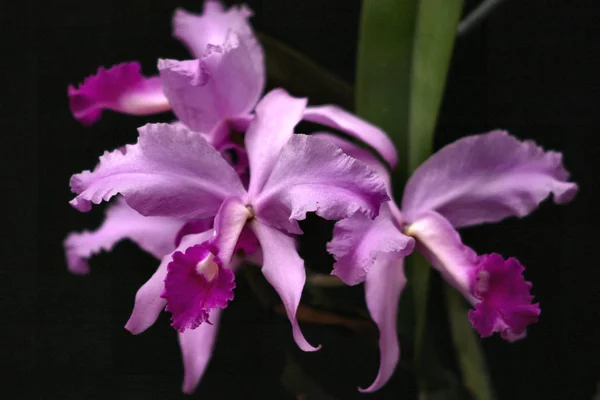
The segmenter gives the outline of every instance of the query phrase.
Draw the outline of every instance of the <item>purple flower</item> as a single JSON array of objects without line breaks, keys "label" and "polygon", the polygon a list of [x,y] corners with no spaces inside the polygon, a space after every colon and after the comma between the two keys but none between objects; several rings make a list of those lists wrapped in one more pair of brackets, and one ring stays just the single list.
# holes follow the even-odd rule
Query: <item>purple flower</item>
[{"label": "purple flower", "polygon": [[[205,241],[213,236],[213,219],[195,220],[185,223],[181,219],[166,217],[143,216],[128,206],[122,197],[108,208],[105,221],[100,228],[93,232],[71,233],[65,241],[65,250],[69,269],[76,274],[89,273],[88,258],[101,250],[109,250],[118,242],[124,239],[130,239],[158,259],[163,259],[164,266],[171,263],[176,249],[185,238],[185,242],[180,249],[184,251],[188,244]],[[192,392],[197,386],[212,353],[212,349],[216,336],[221,309],[217,308],[211,314],[211,324],[201,324],[198,328],[179,333],[179,340],[185,367],[184,392]],[[236,248],[244,256],[236,255],[229,265],[229,269],[221,276],[221,280],[236,270],[243,260],[251,260],[260,265],[260,252],[256,252],[257,248],[256,238],[249,231],[244,230]],[[138,294],[139,299],[146,295],[145,290],[160,290],[164,285],[155,274],[155,279],[148,282]],[[142,307],[137,309],[142,317],[144,311]],[[148,301],[147,306],[153,306]]]},{"label": "purple flower", "polygon": [[214,255],[219,252],[209,241],[186,249],[185,253],[177,252],[173,253],[173,260],[168,265],[168,272],[165,281],[165,289],[162,296],[169,302],[165,310],[173,313],[173,324],[181,333],[188,329],[194,329],[206,322],[210,324],[208,312],[215,308],[226,308],[228,301],[233,300],[233,289],[235,288],[234,275],[232,271],[224,267],[221,261]]},{"label": "purple flower", "polygon": [[[140,74],[140,64],[135,61],[116,65],[107,70],[100,68],[97,74],[88,78],[77,88],[70,86],[68,92],[71,110],[74,116],[85,125],[91,125],[99,119],[103,110],[108,109],[128,114],[143,115],[170,110],[171,106],[163,93],[158,76],[147,78]],[[219,1],[206,1],[202,15],[194,15],[178,9],[173,16],[173,35],[185,45],[196,58],[202,58],[211,46],[221,46],[225,43],[228,33],[232,31],[243,37],[251,51],[247,59],[242,61],[253,66],[248,68],[256,71],[257,84],[261,91],[264,84],[264,65],[262,49],[253,34],[248,20],[253,14],[246,6],[235,6],[226,11]]]},{"label": "purple flower", "polygon": [[[568,182],[569,174],[563,167],[561,154],[544,150],[531,141],[520,141],[501,130],[463,138],[441,149],[417,169],[407,183],[402,200],[402,211],[392,202],[383,205],[379,216],[373,221],[357,216],[336,222],[333,239],[327,249],[337,258],[333,273],[350,285],[364,281],[368,309],[380,332],[380,369],[375,381],[365,391],[375,391],[385,384],[392,374],[399,359],[399,347],[396,330],[396,317],[399,297],[406,282],[403,270],[403,259],[415,246],[452,286],[459,290],[474,307],[469,313],[469,320],[483,338],[499,331],[504,339],[511,341],[524,337],[527,325],[537,321],[540,311],[539,304],[532,304],[531,284],[523,279],[523,266],[514,258],[505,259],[497,254],[479,255],[462,243],[456,228],[498,221],[511,216],[523,217],[533,211],[550,193],[557,204],[570,201],[577,191],[577,184]],[[387,180],[390,193],[389,175],[383,166],[369,154],[340,139],[328,137],[350,155],[363,160]]]},{"label": "purple flower", "polygon": [[[234,6],[227,10],[218,1],[206,1],[202,15],[194,15],[181,10],[176,11],[173,18],[174,36],[182,41],[196,59],[187,61],[159,60],[158,66],[161,79],[157,77],[144,78],[140,73],[140,65],[136,62],[123,63],[106,70],[101,68],[96,75],[88,78],[76,89],[71,86],[68,92],[73,115],[85,125],[90,125],[99,119],[103,109],[109,109],[127,114],[145,115],[172,109],[180,121],[192,130],[202,133],[211,144],[221,151],[233,150],[239,158],[245,159],[245,154],[230,138],[231,130],[246,132],[252,113],[263,91],[266,79],[263,50],[252,30],[248,20],[253,14],[246,5]],[[383,131],[337,106],[327,105],[304,108],[303,119],[335,128],[361,140],[379,152],[393,168],[398,160],[392,143]],[[246,166],[242,159],[237,170],[242,171]]]},{"label": "purple flower", "polygon": [[[173,222],[173,229],[167,232],[166,243],[179,242],[175,249],[163,256],[157,271],[138,291],[133,312],[125,327],[133,333],[140,333],[152,325],[165,305],[172,314],[172,325],[179,331],[186,372],[184,391],[193,391],[210,356],[215,330],[219,317],[219,311],[233,298],[234,278],[232,271],[239,263],[238,250],[248,254],[260,253],[263,274],[280,295],[291,323],[295,342],[305,351],[317,350],[302,335],[295,316],[305,279],[303,260],[298,255],[294,235],[303,233],[297,222],[311,212],[328,219],[341,219],[360,214],[368,218],[377,216],[381,203],[388,200],[384,183],[369,167],[347,155],[329,140],[293,133],[293,129],[306,113],[306,100],[291,97],[284,90],[278,89],[267,94],[256,107],[255,117],[250,120],[244,139],[251,173],[247,188],[236,172],[202,134],[191,130],[182,124],[149,124],[139,129],[138,143],[102,156],[99,165],[92,171],[85,171],[72,177],[71,188],[77,195],[70,203],[81,212],[119,193],[128,206],[147,220],[161,218]],[[93,252],[84,251],[90,244],[75,246],[72,239],[67,241],[67,250],[83,260]],[[136,239],[129,230],[111,236],[112,243],[124,237]],[[98,235],[96,247],[109,247],[102,242],[107,235]],[[101,231],[110,223],[108,217]],[[205,222],[214,220],[212,226]]]}]

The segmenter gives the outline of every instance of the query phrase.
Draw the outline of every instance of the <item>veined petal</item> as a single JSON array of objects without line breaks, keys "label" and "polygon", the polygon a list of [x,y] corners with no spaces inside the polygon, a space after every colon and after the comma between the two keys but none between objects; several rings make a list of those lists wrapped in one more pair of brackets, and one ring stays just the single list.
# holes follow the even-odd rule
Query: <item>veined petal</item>
[{"label": "veined petal", "polygon": [[325,139],[298,134],[294,134],[283,148],[275,166],[255,204],[255,213],[271,225],[287,230],[291,233],[298,233],[294,220],[303,220],[308,212],[313,212],[326,219],[343,219],[360,212],[370,218],[377,216],[381,203],[388,200],[384,182],[365,164],[347,155],[339,148]]},{"label": "veined petal", "polygon": [[364,281],[371,269],[378,264],[386,260],[403,258],[412,252],[415,244],[414,238],[403,235],[395,224],[388,206],[383,204],[379,215],[373,221],[362,214],[338,221],[334,228],[332,241],[327,244],[327,250],[333,255],[336,260],[332,274],[337,276],[349,285],[354,285]]},{"label": "veined petal", "polygon": [[353,114],[337,106],[331,105],[324,105],[315,107],[307,107],[303,115],[303,119],[331,127],[347,133],[347,134],[360,140],[376,150],[389,164],[393,169],[397,163],[397,153],[395,147],[386,133],[379,128]]},{"label": "veined petal", "polygon": [[212,324],[202,324],[195,329],[191,330],[187,330],[179,334],[179,340],[184,366],[184,380],[182,390],[185,393],[193,393],[196,389],[204,373],[212,354],[219,325],[221,313],[221,309],[217,308],[211,313]]},{"label": "veined petal", "polygon": [[351,157],[355,158],[364,163],[380,176],[380,178],[386,183],[386,187],[388,190],[388,194],[391,198],[391,193],[392,189],[391,184],[391,178],[390,173],[384,164],[375,157],[370,151],[336,135],[326,132],[319,132],[309,135],[312,137],[324,138],[341,149],[345,153]]},{"label": "veined petal", "polygon": [[174,253],[184,251],[188,248],[206,241],[212,237],[214,231],[212,229],[202,233],[185,236],[174,252],[163,257],[159,267],[149,280],[136,292],[134,308],[130,317],[125,326],[125,328],[133,334],[139,334],[151,326],[156,320],[161,312],[165,307],[167,303],[161,296],[165,286],[164,281],[166,277],[168,264],[172,261]]},{"label": "veined petal", "polygon": [[128,62],[113,66],[107,70],[101,67],[96,74],[89,77],[78,87],[69,86],[68,91],[71,112],[76,119],[85,125],[90,125],[99,120],[104,109],[108,109],[126,114],[141,115],[151,114],[171,110],[167,99],[163,93],[159,77],[144,77],[140,72],[141,68],[139,62]]},{"label": "veined petal", "polygon": [[207,50],[208,45],[220,45],[224,43],[229,32],[233,31],[244,38],[248,45],[254,69],[264,75],[264,57],[263,50],[253,32],[248,20],[253,15],[252,10],[245,5],[233,6],[225,11],[221,2],[209,0],[204,3],[204,9],[202,15],[196,15],[181,9],[177,9],[173,17],[173,35],[184,43],[192,55],[196,58],[201,58]]},{"label": "veined petal", "polygon": [[301,119],[307,100],[302,98],[295,98],[291,96],[283,89],[275,89],[266,94],[256,107],[254,119],[250,122],[245,137],[245,141],[251,173],[251,177],[248,190],[251,197],[258,195],[272,171],[281,151],[293,134],[294,128]]},{"label": "veined petal", "polygon": [[211,324],[209,318],[213,310],[219,308],[224,309],[233,298],[233,290],[235,286],[235,278],[233,272],[225,267],[218,257],[217,249],[208,240],[200,244],[187,248],[184,253],[179,250],[173,254],[172,261],[168,264],[166,277],[164,281],[164,290],[160,296],[168,301],[165,310],[172,313],[172,326],[183,333],[186,329],[195,329],[204,323]]},{"label": "veined petal", "polygon": [[340,148],[348,155],[364,163],[370,168],[384,181],[387,190],[387,194],[391,200],[386,203],[390,211],[398,226],[404,223],[404,217],[394,200],[393,194],[393,190],[391,182],[391,176],[388,168],[376,157],[369,151],[347,140],[333,134],[324,132],[320,132],[309,135],[315,137],[324,138]]},{"label": "veined petal", "polygon": [[315,348],[307,342],[301,331],[296,317],[296,313],[300,300],[306,277],[303,260],[298,255],[294,238],[255,219],[251,222],[251,227],[259,242],[262,250],[263,262],[262,271],[267,281],[275,288],[283,303],[292,326],[293,336],[298,346],[304,351],[317,351],[321,346]]},{"label": "veined petal", "polygon": [[72,191],[79,195],[70,202],[77,210],[84,211],[91,209],[91,203],[97,204],[108,200],[119,192],[131,207],[146,216],[167,216],[190,219],[210,217],[214,216],[224,199],[231,196],[245,197],[245,190],[235,171],[223,158],[200,134],[189,131],[180,124],[176,126],[165,124],[149,124],[139,128],[138,142],[134,145],[127,145],[125,151],[117,150],[103,155],[94,171],[85,171],[72,177],[70,182]]},{"label": "veined petal", "polygon": [[525,281],[522,275],[524,268],[515,258],[505,260],[498,254],[477,256],[474,251],[462,244],[459,235],[445,218],[434,212],[429,212],[407,227],[407,233],[415,236],[417,240],[417,248],[451,285],[461,292],[476,308],[469,312],[469,318],[474,328],[484,337],[490,336],[493,332],[500,332],[504,339],[513,341],[525,336],[527,325],[536,322],[540,312],[539,304],[532,304],[533,296],[530,295],[531,283]]},{"label": "veined petal", "polygon": [[86,231],[79,233],[70,233],[64,243],[68,267],[71,272],[78,274],[86,274],[90,271],[87,259],[103,250],[110,251],[116,243],[124,239],[130,239],[147,252],[159,259],[175,249],[174,238],[183,225],[183,220],[167,217],[145,217],[129,207],[123,200],[119,200],[107,209],[105,219],[101,226],[95,231]]},{"label": "veined petal", "polygon": [[510,216],[522,217],[533,211],[541,201],[553,193],[555,203],[564,203],[570,201],[577,191],[577,184],[568,181],[569,175],[562,163],[562,154],[550,151],[546,152],[532,141],[521,141],[503,131],[495,131],[485,134],[470,136],[459,140],[443,148],[433,155],[417,169],[407,183],[402,204],[402,209],[409,222],[415,221],[420,215],[429,211],[435,211],[444,216],[455,228],[489,222],[495,222]]},{"label": "veined petal", "polygon": [[524,337],[526,333],[526,329],[529,324],[537,322],[541,310],[538,303],[532,304],[533,297],[530,293],[532,284],[523,278],[524,267],[516,259],[512,258],[505,260],[498,254],[490,254],[479,257],[472,281],[472,291],[479,301],[475,306],[475,310],[469,310],[469,320],[482,337],[489,337],[495,332],[499,332],[504,339],[512,342]]},{"label": "veined petal", "polygon": [[365,292],[367,307],[372,318],[378,327],[380,334],[379,340],[380,356],[380,365],[378,373],[373,383],[367,389],[358,389],[362,392],[373,392],[381,388],[390,379],[397,365],[400,355],[400,350],[397,333],[397,319],[398,305],[401,293],[407,282],[404,272],[404,265],[403,258],[379,262],[369,270],[365,283]]},{"label": "veined petal", "polygon": [[264,88],[265,76],[263,71],[257,71],[251,60],[251,54],[243,38],[232,32],[225,42],[214,45],[209,45],[205,53],[197,60],[180,61],[172,60],[159,60],[158,66],[165,94],[178,118],[193,130],[209,134],[223,121],[231,117],[245,116],[254,108]]}]

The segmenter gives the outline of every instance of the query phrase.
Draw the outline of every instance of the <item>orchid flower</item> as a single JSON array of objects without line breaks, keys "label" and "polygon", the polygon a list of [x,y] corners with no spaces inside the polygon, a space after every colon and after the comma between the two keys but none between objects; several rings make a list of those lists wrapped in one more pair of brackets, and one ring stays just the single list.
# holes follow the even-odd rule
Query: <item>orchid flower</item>
[{"label": "orchid flower", "polygon": [[[380,368],[375,381],[363,391],[372,392],[383,386],[391,376],[399,359],[399,347],[396,329],[396,317],[399,298],[406,283],[403,260],[415,247],[441,275],[444,279],[461,293],[474,307],[468,314],[470,322],[483,338],[498,332],[506,340],[513,341],[526,336],[526,326],[537,321],[540,311],[539,303],[532,304],[531,283],[523,279],[524,268],[516,258],[505,259],[498,254],[478,255],[463,243],[456,229],[486,223],[497,222],[510,216],[523,217],[530,213],[551,193],[555,202],[560,204],[570,201],[578,190],[577,184],[568,181],[569,175],[563,166],[561,153],[544,150],[531,141],[521,141],[503,131],[493,131],[486,134],[469,136],[444,147],[418,167],[405,186],[400,209],[392,202],[384,204],[378,217],[374,221],[358,216],[336,222],[334,236],[327,249],[336,259],[333,273],[350,285],[365,281],[365,293],[368,309],[380,332]],[[388,193],[391,197],[390,177],[386,169],[367,152],[337,138],[327,136],[328,140],[333,141],[348,154],[364,161],[387,180]]]},{"label": "orchid flower", "polygon": [[[253,253],[253,243],[259,244],[262,257],[262,272],[281,297],[291,324],[294,338],[299,347],[306,351],[317,350],[303,336],[295,316],[305,281],[304,265],[296,250],[295,234],[302,233],[297,221],[305,218],[308,211],[327,219],[341,219],[360,214],[370,219],[377,216],[381,203],[388,200],[384,182],[365,164],[352,158],[326,139],[293,133],[293,129],[305,114],[306,100],[292,97],[279,88],[265,95],[256,108],[256,115],[249,123],[245,138],[251,174],[247,189],[236,172],[203,136],[181,124],[149,124],[139,129],[138,143],[103,155],[94,171],[85,171],[72,177],[71,188],[77,195],[70,203],[79,211],[88,211],[92,206],[119,194],[129,207],[147,218],[171,218],[174,228],[166,233],[171,240],[176,229],[183,230],[181,221],[213,220],[213,227],[200,233],[193,229],[183,236],[175,250],[164,256],[156,272],[138,291],[133,312],[125,327],[136,335],[151,326],[164,308],[172,313],[172,324],[179,332],[185,367],[184,391],[191,392],[196,387],[210,356],[220,310],[232,299],[235,284],[232,261],[237,250]],[[95,250],[78,251],[72,239],[67,241],[67,249],[80,261]],[[142,248],[148,245],[137,239]]]},{"label": "orchid flower", "polygon": [[[141,76],[139,62],[126,62],[114,66],[106,70],[101,67],[95,75],[89,77],[77,88],[70,86],[68,90],[71,110],[75,118],[85,125],[91,125],[99,119],[104,109],[135,115],[145,115],[170,110],[172,107],[163,93],[161,82],[158,76],[147,77]],[[264,62],[262,49],[254,35],[248,20],[252,15],[252,11],[244,5],[232,7],[226,11],[219,1],[206,1],[202,15],[194,15],[178,8],[173,17],[173,35],[184,44],[195,58],[203,58],[208,49],[214,54],[216,47],[222,46],[226,41],[228,33],[232,31],[241,36],[251,51],[242,55],[242,60],[249,69],[254,69],[256,82],[260,93],[264,85]],[[233,57],[241,58],[238,53]]]},{"label": "orchid flower", "polygon": [[[128,114],[143,115],[172,110],[179,120],[192,130],[202,133],[211,144],[221,151],[232,150],[243,159],[239,168],[243,170],[245,157],[241,148],[230,137],[231,131],[245,132],[255,107],[264,89],[266,76],[263,50],[248,21],[253,12],[246,6],[234,6],[226,11],[219,1],[206,1],[202,15],[194,15],[178,8],[173,17],[173,35],[182,41],[196,59],[187,61],[160,60],[158,64],[160,76],[145,77],[140,74],[140,66],[138,62],[122,63],[107,70],[100,68],[97,74],[88,78],[77,88],[70,86],[68,92],[72,114],[85,125],[91,125],[99,119],[104,108]],[[381,154],[393,168],[397,161],[394,146],[384,132],[343,109],[333,105],[305,107],[302,119],[335,128],[363,141]]]},{"label": "orchid flower", "polygon": [[[167,217],[144,216],[127,205],[123,198],[119,199],[107,209],[105,222],[94,232],[71,233],[65,241],[65,251],[69,270],[76,274],[89,274],[88,258],[102,250],[110,250],[119,241],[129,239],[159,260],[165,258],[166,262],[183,240],[208,240],[213,234],[213,219],[196,220],[185,223],[182,219]],[[220,310],[216,309],[212,316],[212,324],[203,324],[196,329],[179,333],[179,340],[184,362],[185,376],[183,387],[184,392],[193,392],[198,384],[210,359],[218,328]],[[244,255],[235,255],[229,267],[234,272],[244,261],[260,265],[262,260],[256,239],[249,230],[244,230],[236,248]]]}]

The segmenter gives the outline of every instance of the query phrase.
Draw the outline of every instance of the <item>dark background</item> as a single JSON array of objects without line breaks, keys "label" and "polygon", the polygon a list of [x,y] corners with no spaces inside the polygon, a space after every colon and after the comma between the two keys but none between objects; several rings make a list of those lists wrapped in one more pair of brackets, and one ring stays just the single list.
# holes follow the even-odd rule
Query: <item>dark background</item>
[{"label": "dark background", "polygon": [[[137,127],[147,122],[169,120],[169,115],[135,118],[108,112],[92,128],[83,128],[69,113],[65,87],[96,71],[97,66],[139,59],[146,74],[154,74],[157,57],[187,59],[183,46],[171,36],[170,18],[176,6],[199,12],[202,1],[127,1],[105,0],[95,2],[63,1],[32,4],[16,25],[17,39],[30,40],[31,48],[14,41],[12,49],[21,56],[17,66],[23,77],[15,94],[33,101],[14,136],[23,132],[29,151],[37,145],[37,163],[28,163],[28,170],[37,176],[37,186],[26,180],[37,217],[24,206],[11,209],[9,220],[37,222],[35,239],[13,240],[14,228],[7,229],[7,251],[19,260],[14,264],[26,279],[23,285],[12,284],[12,272],[4,274],[2,299],[7,305],[0,328],[5,335],[0,356],[10,371],[2,375],[5,382],[2,398],[78,399],[101,398],[156,399],[180,398],[182,371],[175,331],[169,327],[167,314],[145,333],[135,338],[124,330],[136,290],[148,278],[157,262],[127,241],[118,245],[112,253],[98,255],[91,263],[92,273],[86,277],[71,276],[66,270],[61,242],[69,231],[96,227],[102,219],[102,206],[84,215],[69,207],[68,176],[93,166],[101,152],[135,140]],[[436,148],[465,135],[500,128],[564,153],[566,165],[582,189],[573,203],[562,207],[546,202],[528,218],[464,230],[463,239],[480,253],[493,252],[518,257],[527,268],[526,278],[534,283],[533,292],[543,308],[540,322],[530,328],[527,339],[510,345],[495,337],[483,341],[499,399],[591,399],[599,379],[599,266],[597,261],[600,188],[598,184],[599,160],[598,134],[600,14],[591,1],[510,1],[503,5],[481,25],[457,41],[436,138]],[[400,371],[384,389],[372,395],[359,395],[354,388],[369,384],[376,373],[378,352],[342,328],[304,325],[309,341],[325,345],[317,354],[303,355],[294,349],[288,321],[262,308],[244,280],[239,278],[236,299],[225,312],[214,356],[194,398],[216,399],[237,398],[277,399],[289,396],[278,384],[288,351],[301,361],[309,374],[337,399],[397,398],[406,388]],[[296,48],[349,82],[353,82],[360,0],[250,0],[255,28]],[[24,171],[9,171],[12,183],[25,181]],[[9,144],[4,148],[9,157],[21,158],[21,151]],[[465,12],[480,2],[467,1]],[[26,260],[38,256],[34,267]]]}]

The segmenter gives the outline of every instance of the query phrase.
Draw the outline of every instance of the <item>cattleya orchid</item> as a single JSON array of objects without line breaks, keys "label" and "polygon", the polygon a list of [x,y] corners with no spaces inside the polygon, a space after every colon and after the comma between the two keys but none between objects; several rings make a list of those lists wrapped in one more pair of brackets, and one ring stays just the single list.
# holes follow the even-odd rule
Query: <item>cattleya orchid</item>
[{"label": "cattleya orchid", "polygon": [[[179,120],[190,129],[202,133],[208,141],[220,151],[235,151],[238,160],[236,166],[241,173],[247,165],[244,151],[231,137],[232,131],[245,132],[252,117],[251,113],[256,105],[264,89],[266,77],[263,50],[248,21],[253,12],[246,6],[234,6],[227,10],[218,1],[206,1],[202,15],[194,15],[178,8],[173,17],[173,35],[182,41],[196,59],[187,61],[159,60],[158,67],[160,76],[145,77],[140,74],[140,64],[136,62],[123,63],[106,70],[100,68],[97,74],[88,78],[77,88],[70,86],[68,90],[71,110],[76,119],[85,125],[91,125],[99,119],[104,109],[135,115],[145,115],[172,110]],[[305,107],[302,119],[337,129],[366,143],[380,153],[394,167],[397,161],[395,150],[389,138],[379,129],[339,107],[332,105]]]},{"label": "cattleya orchid", "polygon": [[[69,88],[69,95],[74,116],[87,125],[98,120],[103,108],[137,115],[172,109],[180,121],[170,125],[151,125],[141,128],[138,145],[124,147],[103,157],[100,166],[91,174],[81,174],[72,180],[74,191],[86,190],[88,176],[99,176],[110,170],[101,182],[108,185],[96,189],[94,201],[107,200],[122,189],[108,187],[121,182],[123,174],[110,175],[112,166],[121,165],[121,172],[130,168],[129,182],[139,191],[126,193],[107,209],[105,222],[94,232],[71,233],[64,242],[68,265],[73,273],[84,274],[89,272],[88,258],[102,250],[109,250],[119,241],[129,238],[162,262],[157,272],[138,292],[133,314],[125,328],[136,334],[150,326],[165,306],[173,313],[173,325],[178,329],[185,367],[184,391],[191,392],[197,385],[209,360],[217,329],[220,311],[232,297],[235,270],[244,260],[263,265],[264,246],[271,246],[262,269],[282,295],[294,326],[294,335],[303,349],[313,349],[303,338],[293,316],[300,294],[304,275],[299,257],[290,253],[283,259],[274,250],[291,251],[295,242],[288,235],[281,236],[282,246],[272,246],[268,239],[259,247],[256,230],[267,236],[277,233],[255,221],[269,221],[268,213],[274,213],[272,221],[290,217],[274,198],[263,201],[262,211],[255,213],[255,206],[240,206],[240,200],[248,201],[251,193],[257,199],[281,148],[290,149],[279,129],[293,130],[295,110],[300,110],[300,118],[327,125],[359,138],[382,153],[390,165],[396,164],[396,151],[383,131],[336,106],[307,107],[304,100],[293,100],[282,91],[274,91],[261,102],[263,111],[251,114],[263,89],[265,76],[262,50],[248,23],[251,11],[244,6],[224,10],[219,2],[205,2],[204,15],[197,16],[178,9],[174,17],[174,34],[200,59],[187,61],[159,60],[159,77],[145,78],[140,75],[138,63],[122,64],[88,79],[79,89]],[[206,214],[181,209],[187,207],[183,199],[191,189],[173,188],[173,176],[163,174],[152,181],[140,171],[133,173],[141,165],[129,162],[145,160],[156,167],[172,158],[191,163],[179,150],[188,145],[198,154],[213,154],[210,145],[216,148],[238,173],[242,187],[221,162],[210,158],[208,164],[194,161],[194,171],[206,171],[213,183],[196,199],[207,207]],[[375,178],[355,183],[349,181],[369,173],[342,156],[335,148],[311,138],[304,142],[294,138],[297,147],[321,156],[322,164],[317,164],[293,189],[302,194],[311,180],[326,193],[327,182],[317,180],[329,156],[353,173],[338,182],[341,192],[356,187],[377,192]],[[342,218],[345,209],[328,208],[330,204],[347,202],[347,213],[351,214],[364,207],[361,202],[355,202],[331,191],[328,198],[310,206],[327,218]],[[222,202],[223,210],[218,216],[239,213],[239,224],[246,220],[236,243],[235,232],[227,239],[216,215]],[[245,148],[231,137],[232,130],[246,133],[247,148],[254,147],[255,161],[248,160]],[[142,182],[162,191],[153,192],[158,209],[150,209],[138,198],[151,194],[144,191]],[[187,175],[191,165],[170,168],[164,165],[163,173]],[[273,263],[292,264],[290,276],[281,278]],[[375,194],[376,200],[360,211],[374,216],[382,199]],[[301,233],[292,219],[281,225],[287,233]],[[288,113],[290,126],[283,128],[278,125],[277,113]],[[292,218],[302,219],[303,215],[290,192],[287,200],[297,213]],[[250,133],[250,126],[261,126],[273,135]],[[74,204],[82,210],[89,209],[89,204],[83,195]],[[248,186],[248,165],[257,164],[252,171],[252,183]],[[228,157],[228,149],[237,152],[237,163]],[[237,200],[221,197],[228,192]],[[163,147],[166,152],[162,156],[155,151]],[[285,167],[281,167],[282,180],[285,181]],[[265,168],[258,160],[268,160]]]},{"label": "cattleya orchid", "polygon": [[[304,265],[296,250],[293,235],[302,233],[297,221],[305,218],[308,211],[327,219],[340,219],[360,214],[373,219],[378,213],[381,203],[388,200],[384,182],[365,164],[350,157],[326,139],[293,133],[294,126],[302,119],[307,100],[290,97],[284,90],[277,89],[267,94],[259,103],[245,135],[245,147],[249,157],[250,177],[247,189],[237,173],[204,137],[180,124],[149,124],[139,129],[139,142],[103,155],[94,171],[85,171],[72,177],[71,188],[77,195],[70,204],[83,212],[119,193],[127,205],[143,216],[127,214],[128,218],[142,220],[139,229],[123,234],[122,225],[132,223],[125,218],[112,224],[116,234],[111,238],[107,221],[99,234],[76,234],[66,240],[67,252],[74,267],[81,267],[83,259],[102,246],[107,247],[124,236],[132,237],[144,248],[158,255],[163,254],[165,246],[155,250],[153,240],[159,229],[149,230],[146,235],[139,233],[149,225],[168,224],[168,240],[180,241],[177,248],[163,257],[159,269],[138,292],[133,312],[125,327],[133,333],[140,333],[150,326],[165,307],[172,313],[172,325],[179,331],[186,367],[185,392],[194,389],[208,359],[214,338],[214,325],[218,318],[218,309],[224,308],[233,297],[236,249],[252,255],[260,247],[263,274],[280,295],[293,328],[293,336],[299,347],[306,351],[316,350],[303,336],[295,316],[305,280]],[[125,204],[117,203],[116,209],[124,212]],[[184,234],[174,234],[179,228]],[[90,244],[96,238],[99,242]]]},{"label": "cattleya orchid", "polygon": [[[173,108],[164,94],[159,76],[145,77],[140,73],[141,67],[138,62],[126,62],[114,66],[106,70],[100,67],[97,74],[89,77],[77,88],[70,86],[68,90],[71,110],[75,118],[85,125],[91,125],[100,119],[102,112],[106,109],[133,115],[146,115],[169,110]],[[252,15],[251,10],[245,6],[235,6],[226,11],[218,1],[206,1],[202,15],[194,15],[178,8],[173,17],[173,35],[183,42],[193,56],[199,59],[206,57],[209,64],[220,61],[220,57],[216,54],[222,51],[221,46],[226,43],[228,33],[232,31],[243,38],[246,49],[229,49],[229,58],[235,58],[245,63],[246,71],[258,79],[251,83],[256,91],[255,104],[264,86],[264,60],[262,49],[253,34],[248,20]],[[217,115],[211,115],[202,122],[205,126],[216,122]],[[206,76],[211,73],[209,65],[204,65]],[[220,117],[229,117],[236,116],[230,114]],[[223,112],[230,111],[223,108]]]},{"label": "cattleya orchid", "polygon": [[[404,274],[404,258],[416,248],[441,275],[474,306],[468,316],[472,325],[483,338],[498,332],[505,340],[512,341],[525,337],[527,325],[537,321],[540,311],[539,303],[532,304],[531,283],[523,279],[524,268],[516,258],[505,259],[498,254],[479,255],[462,243],[457,228],[499,221],[510,216],[523,217],[530,213],[551,193],[557,204],[569,202],[578,190],[577,184],[568,181],[569,175],[563,166],[561,153],[544,150],[531,141],[521,141],[503,131],[493,131],[486,134],[469,136],[444,147],[419,166],[406,184],[400,208],[392,201],[384,204],[378,217],[372,221],[359,215],[336,222],[333,239],[327,246],[336,259],[333,273],[350,285],[364,281],[367,307],[380,332],[380,368],[375,381],[363,391],[372,392],[383,386],[391,376],[399,359],[396,319],[399,298],[407,281]],[[350,155],[364,161],[386,179],[389,197],[392,191],[388,171],[371,154],[341,139],[325,136]]]},{"label": "cattleya orchid", "polygon": [[[233,298],[236,270],[244,261],[262,265],[262,273],[279,294],[291,323],[294,340],[303,351],[317,351],[304,337],[295,318],[305,280],[304,262],[297,253],[295,235],[303,234],[298,224],[310,212],[337,222],[328,249],[336,260],[332,273],[351,286],[365,281],[367,307],[380,332],[380,369],[374,382],[364,391],[371,392],[383,386],[392,375],[400,355],[396,329],[398,301],[406,282],[403,259],[416,248],[473,306],[468,319],[483,338],[497,332],[509,342],[525,337],[527,325],[536,321],[541,311],[530,292],[531,284],[523,279],[524,267],[514,258],[506,259],[497,254],[479,255],[463,244],[456,229],[528,214],[551,193],[558,204],[571,200],[578,187],[569,181],[559,153],[547,152],[528,140],[523,142],[501,131],[464,138],[440,150],[417,169],[406,185],[400,208],[393,202],[389,168],[397,164],[396,149],[383,131],[335,105],[308,107],[306,99],[292,97],[282,89],[272,90],[261,99],[266,80],[263,50],[248,21],[253,12],[245,6],[234,6],[227,10],[217,1],[206,1],[201,16],[177,10],[173,18],[173,35],[182,41],[196,60],[158,60],[158,76],[143,77],[138,62],[122,63],[86,79],[82,86],[68,88],[71,112],[84,126],[97,122],[105,109],[141,116],[171,110],[179,120],[170,124],[149,124],[140,128],[138,142],[104,154],[95,169],[72,176],[71,188],[77,195],[70,203],[80,211],[89,211],[93,205],[118,197],[108,209],[104,223],[94,232],[71,233],[64,242],[69,270],[80,274],[89,273],[88,258],[102,250],[110,250],[119,240],[130,239],[161,261],[154,275],[137,291],[134,308],[125,328],[137,335],[153,324],[163,309],[171,313],[172,326],[178,331],[185,372],[183,390],[190,393],[197,387],[212,353],[221,312]],[[332,134],[294,135],[294,128],[302,119],[337,129],[373,148],[385,162],[386,166],[370,152]]]}]

